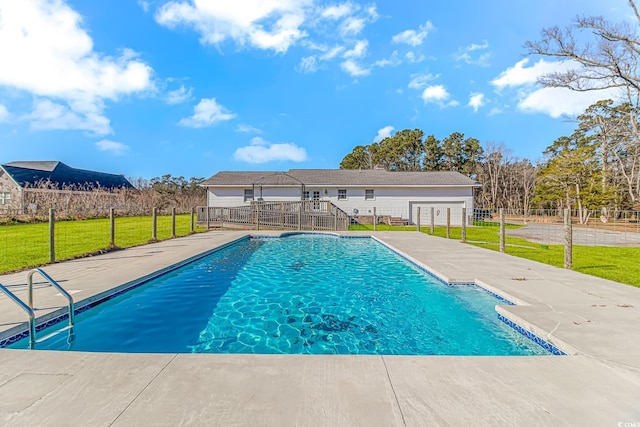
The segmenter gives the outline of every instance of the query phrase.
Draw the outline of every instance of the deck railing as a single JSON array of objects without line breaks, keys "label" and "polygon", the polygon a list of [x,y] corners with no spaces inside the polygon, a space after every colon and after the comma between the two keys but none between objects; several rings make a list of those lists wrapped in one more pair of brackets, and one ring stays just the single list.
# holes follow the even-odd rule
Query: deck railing
[{"label": "deck railing", "polygon": [[197,207],[197,224],[211,227],[224,227],[262,229],[314,230],[341,231],[347,230],[349,225],[349,218],[347,214],[329,201],[317,200],[306,200],[290,202],[253,202],[249,205],[236,207]]}]

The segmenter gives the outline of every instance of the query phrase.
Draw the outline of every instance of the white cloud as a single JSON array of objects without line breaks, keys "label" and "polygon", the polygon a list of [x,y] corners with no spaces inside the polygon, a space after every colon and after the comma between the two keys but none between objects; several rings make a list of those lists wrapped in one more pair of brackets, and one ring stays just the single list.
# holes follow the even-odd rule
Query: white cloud
[{"label": "white cloud", "polygon": [[365,56],[367,50],[368,44],[368,40],[358,40],[353,48],[343,53],[343,58],[359,58]]},{"label": "white cloud", "polygon": [[11,115],[7,109],[4,105],[0,104],[0,123],[5,122],[6,122],[10,119]]},{"label": "white cloud", "polygon": [[142,8],[144,12],[148,12],[150,8],[150,4],[149,1],[143,0],[138,0],[138,5]]},{"label": "white cloud", "polygon": [[568,61],[562,62],[548,62],[543,59],[541,59],[531,67],[524,67],[529,62],[529,58],[524,58],[512,67],[508,68],[504,71],[495,79],[491,83],[499,89],[506,87],[520,86],[526,84],[532,84],[537,82],[538,78],[546,74],[556,72],[564,72],[576,67],[577,65]]},{"label": "white cloud", "polygon": [[379,67],[383,67],[390,66],[394,67],[400,65],[403,61],[400,59],[397,51],[394,51],[390,57],[381,59],[375,62],[373,65]]},{"label": "white cloud", "polygon": [[380,129],[379,129],[377,134],[373,141],[375,143],[377,143],[381,141],[386,138],[390,137],[392,132],[393,132],[394,128],[393,126],[386,126]]},{"label": "white cloud", "polygon": [[441,76],[439,75],[434,75],[430,73],[424,74],[415,74],[411,75],[411,79],[408,85],[409,88],[418,90],[423,88],[427,86],[429,82],[435,80]]},{"label": "white cloud", "polygon": [[414,30],[406,30],[393,36],[392,38],[392,42],[397,43],[402,43],[407,44],[411,46],[417,46],[421,45],[428,34],[431,30],[436,29],[430,21],[426,21],[424,25],[419,26],[418,31]]},{"label": "white cloud", "polygon": [[574,91],[564,88],[545,88],[537,84],[538,79],[544,75],[555,72],[561,73],[580,66],[570,61],[558,62],[548,62],[542,59],[530,67],[526,67],[529,60],[525,58],[503,72],[491,82],[499,91],[505,88],[517,89],[516,95],[518,99],[517,109],[523,112],[546,114],[554,118],[566,115],[573,116],[581,113],[592,104],[602,99],[618,99],[619,92],[616,88],[611,89],[580,92]]},{"label": "white cloud", "polygon": [[160,24],[172,28],[182,25],[191,27],[201,35],[200,40],[202,44],[210,44],[217,45],[228,39],[234,41],[241,46],[248,45],[261,49],[285,52],[298,41],[306,36],[306,32],[301,28],[305,20],[306,9],[312,4],[312,0],[251,0],[217,1],[187,0],[183,1],[171,1],[163,5],[156,14],[155,19]]},{"label": "white cloud", "polygon": [[501,109],[497,107],[493,107],[489,112],[488,115],[491,116],[497,115],[502,113],[502,109]]},{"label": "white cloud", "polygon": [[340,32],[343,36],[356,35],[360,33],[364,29],[366,22],[364,18],[349,17],[343,21],[340,27]]},{"label": "white cloud", "polygon": [[445,101],[451,96],[443,85],[432,85],[424,89],[421,96],[425,103],[437,101]]},{"label": "white cloud", "polygon": [[484,40],[481,44],[476,44],[474,43],[469,45],[464,48],[459,49],[457,54],[455,56],[456,61],[463,61],[468,64],[473,65],[478,65],[483,67],[487,67],[490,65],[488,61],[491,55],[489,52],[482,53],[475,58],[472,53],[475,51],[483,51],[488,49],[489,45],[488,41]]},{"label": "white cloud", "polygon": [[307,73],[312,73],[316,72],[319,68],[318,58],[314,55],[310,55],[312,56],[303,57],[295,68],[296,72]]},{"label": "white cloud", "polygon": [[[81,16],[63,1],[20,0],[0,2],[0,14],[2,21],[0,32],[0,55],[2,62],[0,69],[0,85],[26,92],[40,100],[47,98],[50,104],[57,103],[66,104],[60,106],[68,111],[58,115],[64,122],[56,124],[52,114],[46,127],[35,123],[34,127],[86,130],[103,134],[111,132],[109,121],[104,115],[104,100],[116,101],[122,96],[153,90],[152,69],[137,57],[133,51],[124,48],[116,58],[93,51],[93,41],[84,27]],[[25,119],[42,116],[42,111],[35,111],[31,114],[24,115]]]},{"label": "white cloud", "polygon": [[337,57],[345,51],[345,47],[339,46],[329,47],[325,45],[313,43],[306,43],[305,45],[311,49],[322,53],[306,56],[301,58],[299,63],[295,68],[296,71],[302,73],[313,73],[326,67],[325,63]]},{"label": "white cloud", "polygon": [[530,93],[521,99],[518,105],[518,109],[524,112],[537,113],[543,113],[555,118],[566,115],[573,116],[581,114],[591,105],[600,100],[610,98],[615,99],[617,94],[617,90],[605,90],[582,92],[577,92],[562,88],[541,88]]},{"label": "white cloud", "polygon": [[479,108],[485,105],[485,95],[482,93],[472,93],[470,96],[469,101],[467,105],[473,108],[475,113],[476,112],[477,112]]},{"label": "white cloud", "polygon": [[322,11],[320,15],[324,18],[336,20],[340,19],[353,13],[354,9],[354,5],[350,3],[341,3],[343,4],[330,6],[326,8]]},{"label": "white cloud", "polygon": [[187,89],[183,84],[180,88],[172,91],[169,91],[166,98],[166,102],[171,105],[175,104],[179,104],[189,100],[192,96],[193,88]]},{"label": "white cloud", "polygon": [[432,103],[438,104],[442,108],[446,107],[450,107],[458,105],[458,102],[454,100],[448,101],[451,95],[450,94],[443,85],[432,85],[425,88],[421,95],[421,97],[425,104]]},{"label": "white cloud", "polygon": [[271,143],[260,137],[254,137],[251,141],[250,145],[238,148],[234,153],[234,158],[239,161],[255,164],[269,163],[275,161],[287,161],[302,162],[308,159],[307,154],[305,149],[292,143]]},{"label": "white cloud", "polygon": [[424,54],[416,55],[414,52],[410,51],[405,54],[405,58],[408,62],[413,63],[418,63],[424,61],[426,58]]},{"label": "white cloud", "polygon": [[255,127],[247,124],[239,124],[236,128],[237,132],[249,134],[250,133],[259,134],[264,132],[260,129]]},{"label": "white cloud", "polygon": [[320,57],[321,59],[326,60],[330,60],[336,57],[340,54],[345,50],[345,48],[341,46],[337,46],[333,48],[328,50],[323,54]]},{"label": "white cloud", "polygon": [[124,155],[131,147],[120,142],[117,142],[105,139],[97,142],[95,144],[100,151],[106,151],[118,156]]},{"label": "white cloud", "polygon": [[63,130],[88,130],[100,135],[107,134],[111,132],[109,121],[102,113],[104,106],[90,103],[83,105],[76,104],[64,105],[59,103],[55,103],[47,99],[40,99],[34,102],[34,107],[32,112],[21,118],[30,122],[30,128],[38,130],[48,130],[52,129]]},{"label": "white cloud", "polygon": [[215,98],[203,99],[194,107],[194,114],[191,116],[180,120],[179,124],[183,126],[190,127],[199,128],[211,126],[223,121],[231,120],[237,116],[235,113],[230,112],[223,106],[217,103]]},{"label": "white cloud", "polygon": [[341,63],[341,68],[353,77],[359,77],[369,75],[371,71],[370,69],[364,68],[351,59],[349,59]]}]

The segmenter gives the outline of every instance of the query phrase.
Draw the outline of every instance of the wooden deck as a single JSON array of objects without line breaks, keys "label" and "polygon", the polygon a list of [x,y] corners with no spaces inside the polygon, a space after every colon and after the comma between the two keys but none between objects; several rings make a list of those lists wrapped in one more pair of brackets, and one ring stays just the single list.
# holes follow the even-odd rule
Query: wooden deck
[{"label": "wooden deck", "polygon": [[291,202],[253,202],[249,205],[236,207],[197,207],[197,224],[201,226],[228,228],[288,230],[323,231],[343,231],[348,230],[349,222],[349,216],[343,211],[329,201],[309,200]]}]

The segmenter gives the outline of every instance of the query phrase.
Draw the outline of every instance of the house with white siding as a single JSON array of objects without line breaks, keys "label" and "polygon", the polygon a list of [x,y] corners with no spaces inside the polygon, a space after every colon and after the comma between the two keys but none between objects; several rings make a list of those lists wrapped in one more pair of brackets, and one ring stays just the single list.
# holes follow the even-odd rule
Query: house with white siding
[{"label": "house with white siding", "polygon": [[374,216],[374,209],[377,216],[400,218],[411,224],[416,223],[418,207],[421,212],[421,223],[425,224],[432,207],[436,224],[445,224],[447,207],[451,212],[451,225],[460,225],[462,208],[466,208],[468,221],[473,211],[473,189],[480,184],[457,172],[391,172],[384,170],[310,169],[292,169],[286,172],[219,172],[201,184],[207,188],[207,206],[212,207],[236,207],[259,202],[281,202],[307,200],[318,200],[329,201],[355,219]]}]

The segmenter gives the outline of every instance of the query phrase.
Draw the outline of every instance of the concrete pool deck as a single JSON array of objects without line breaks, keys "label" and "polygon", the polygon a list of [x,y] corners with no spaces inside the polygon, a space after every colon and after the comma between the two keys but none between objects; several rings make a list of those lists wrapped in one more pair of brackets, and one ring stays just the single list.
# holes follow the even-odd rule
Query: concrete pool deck
[{"label": "concrete pool deck", "polygon": [[[519,357],[246,355],[128,354],[0,350],[0,425],[90,425],[94,426],[165,425],[375,426],[466,425],[640,425],[640,289],[415,232],[348,233],[373,235],[452,282],[475,282],[522,305],[498,308],[505,316],[572,355],[564,356]],[[53,265],[43,269],[81,301],[248,234],[280,234],[271,232],[215,231]],[[36,277],[34,297],[39,317],[65,306],[66,300]],[[25,320],[25,314],[5,296],[0,296],[0,332],[9,330]],[[0,276],[0,282],[26,301],[26,272]]]}]

